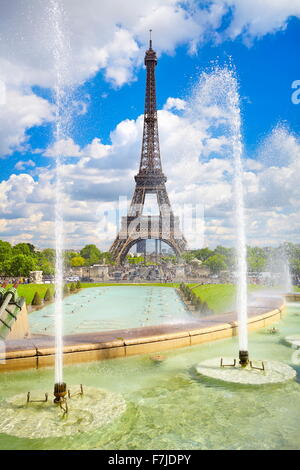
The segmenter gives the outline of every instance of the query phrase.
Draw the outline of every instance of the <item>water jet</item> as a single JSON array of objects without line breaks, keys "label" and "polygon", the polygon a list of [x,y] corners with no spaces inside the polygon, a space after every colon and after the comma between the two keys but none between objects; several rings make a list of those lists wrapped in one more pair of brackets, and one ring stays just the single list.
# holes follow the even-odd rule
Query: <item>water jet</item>
[{"label": "water jet", "polygon": [[227,131],[234,170],[234,178],[233,191],[235,211],[237,267],[237,294],[236,303],[238,326],[238,339],[239,355],[238,364],[236,359],[214,359],[200,363],[196,367],[197,372],[205,376],[230,382],[249,384],[261,384],[279,382],[295,377],[295,371],[287,365],[271,361],[260,361],[261,366],[255,366],[249,357],[248,344],[248,325],[247,258],[246,232],[242,157],[243,150],[241,128],[241,119],[240,102],[237,79],[233,70],[228,68],[217,68],[214,72],[206,78],[209,83],[208,89],[210,94],[210,99],[221,107],[227,117]]}]

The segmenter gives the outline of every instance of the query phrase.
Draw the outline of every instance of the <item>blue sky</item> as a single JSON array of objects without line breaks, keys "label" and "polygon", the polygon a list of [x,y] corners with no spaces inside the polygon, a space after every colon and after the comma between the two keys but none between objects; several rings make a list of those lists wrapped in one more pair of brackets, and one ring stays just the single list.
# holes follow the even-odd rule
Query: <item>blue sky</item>
[{"label": "blue sky", "polygon": [[[149,25],[153,30],[153,47],[158,51],[159,61],[156,71],[162,162],[169,180],[168,187],[172,203],[176,206],[185,203],[202,204],[204,208],[204,233],[192,235],[191,246],[224,244],[231,245],[234,241],[228,159],[222,151],[220,136],[210,135],[210,122],[191,122],[183,110],[191,106],[191,95],[203,71],[210,71],[213,64],[226,65],[231,59],[236,68],[240,86],[244,146],[246,202],[248,206],[249,227],[248,240],[253,244],[279,243],[286,240],[299,242],[300,210],[297,191],[293,187],[299,163],[300,106],[291,103],[292,82],[300,78],[300,67],[296,47],[300,40],[300,1],[286,2],[282,0],[266,1],[263,7],[258,1],[219,0],[186,2],[149,0],[147,7],[141,8],[135,0],[131,0],[127,13],[121,10],[119,0],[101,3],[88,0],[86,12],[79,1],[61,0],[65,40],[71,43],[67,65],[74,84],[72,125],[66,141],[60,144],[60,153],[65,156],[66,194],[66,236],[68,245],[75,248],[92,241],[105,250],[114,238],[113,223],[105,233],[101,233],[103,212],[113,211],[119,196],[125,194],[129,197],[133,188],[133,175],[138,169],[144,101],[145,75],[143,57],[147,42]],[[52,91],[55,82],[51,44],[55,42],[44,2],[34,0],[30,13],[22,0],[4,1],[1,6],[0,77],[7,90],[7,102],[0,107],[1,169],[1,238],[12,242],[29,241],[43,247],[53,245],[53,200],[55,153],[52,134],[54,109]],[[195,174],[195,180],[181,173],[185,163]],[[185,127],[179,146],[175,135]],[[216,192],[222,195],[213,200]],[[292,216],[294,223],[287,226]],[[49,28],[42,27],[49,21]]]}]

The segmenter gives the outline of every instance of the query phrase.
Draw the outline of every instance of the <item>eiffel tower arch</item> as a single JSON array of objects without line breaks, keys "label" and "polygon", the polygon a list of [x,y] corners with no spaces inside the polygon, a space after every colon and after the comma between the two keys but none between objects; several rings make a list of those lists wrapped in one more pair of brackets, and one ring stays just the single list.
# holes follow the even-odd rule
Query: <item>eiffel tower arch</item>
[{"label": "eiffel tower arch", "polygon": [[[139,171],[135,178],[136,185],[129,210],[127,216],[122,217],[120,230],[110,249],[111,257],[118,263],[122,263],[131,247],[140,240],[154,239],[163,241],[171,247],[178,256],[182,254],[186,247],[186,241],[179,227],[179,217],[175,216],[170,203],[165,184],[167,179],[162,170],[159,141],[156,99],[155,68],[157,61],[156,53],[152,48],[152,41],[150,37],[149,49],[146,52],[145,56],[146,76],[146,90],[143,135],[142,147]],[[146,194],[156,194],[159,211],[159,216],[142,216]]]}]

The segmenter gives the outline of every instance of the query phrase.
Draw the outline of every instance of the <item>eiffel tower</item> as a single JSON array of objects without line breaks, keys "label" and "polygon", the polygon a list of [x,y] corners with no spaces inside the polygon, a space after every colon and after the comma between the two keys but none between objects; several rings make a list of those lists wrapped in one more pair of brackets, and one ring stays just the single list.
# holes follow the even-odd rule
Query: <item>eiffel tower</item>
[{"label": "eiffel tower", "polygon": [[[179,257],[186,248],[186,241],[179,227],[179,217],[174,216],[165,186],[167,179],[163,172],[160,155],[156,101],[155,68],[157,61],[156,53],[152,48],[151,29],[150,36],[149,48],[146,52],[144,62],[147,70],[145,104],[143,136],[141,156],[139,171],[135,178],[136,186],[127,216],[122,217],[120,230],[110,249],[111,257],[118,263],[122,263],[131,247],[140,240],[153,239],[162,241],[169,245]],[[156,194],[159,211],[159,216],[142,216],[146,194]]]}]

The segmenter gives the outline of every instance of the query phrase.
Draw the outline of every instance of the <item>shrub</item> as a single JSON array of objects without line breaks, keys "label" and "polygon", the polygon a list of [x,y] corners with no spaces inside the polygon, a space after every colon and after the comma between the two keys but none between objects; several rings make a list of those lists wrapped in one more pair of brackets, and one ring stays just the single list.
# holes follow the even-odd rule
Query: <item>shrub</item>
[{"label": "shrub", "polygon": [[193,291],[191,294],[192,305],[193,304],[195,306],[197,305],[198,297]]},{"label": "shrub", "polygon": [[202,309],[202,302],[200,298],[198,296],[195,304],[196,309],[199,311],[203,310]]},{"label": "shrub", "polygon": [[63,288],[63,294],[65,295],[69,294],[70,290],[69,292],[69,288],[68,284],[65,284]]},{"label": "shrub", "polygon": [[79,280],[76,282],[76,289],[80,289],[81,288],[81,284]]},{"label": "shrub", "polygon": [[31,303],[32,305],[37,306],[42,304],[42,301],[38,292],[35,292],[33,299]]},{"label": "shrub", "polygon": [[53,300],[53,296],[52,292],[49,287],[48,287],[45,293],[44,297],[44,301],[51,301]]},{"label": "shrub", "polygon": [[74,292],[76,290],[76,286],[75,283],[72,282],[70,286],[70,292]]},{"label": "shrub", "polygon": [[208,306],[207,302],[203,302],[202,307],[202,309],[203,313],[208,314],[212,314],[213,312]]}]

